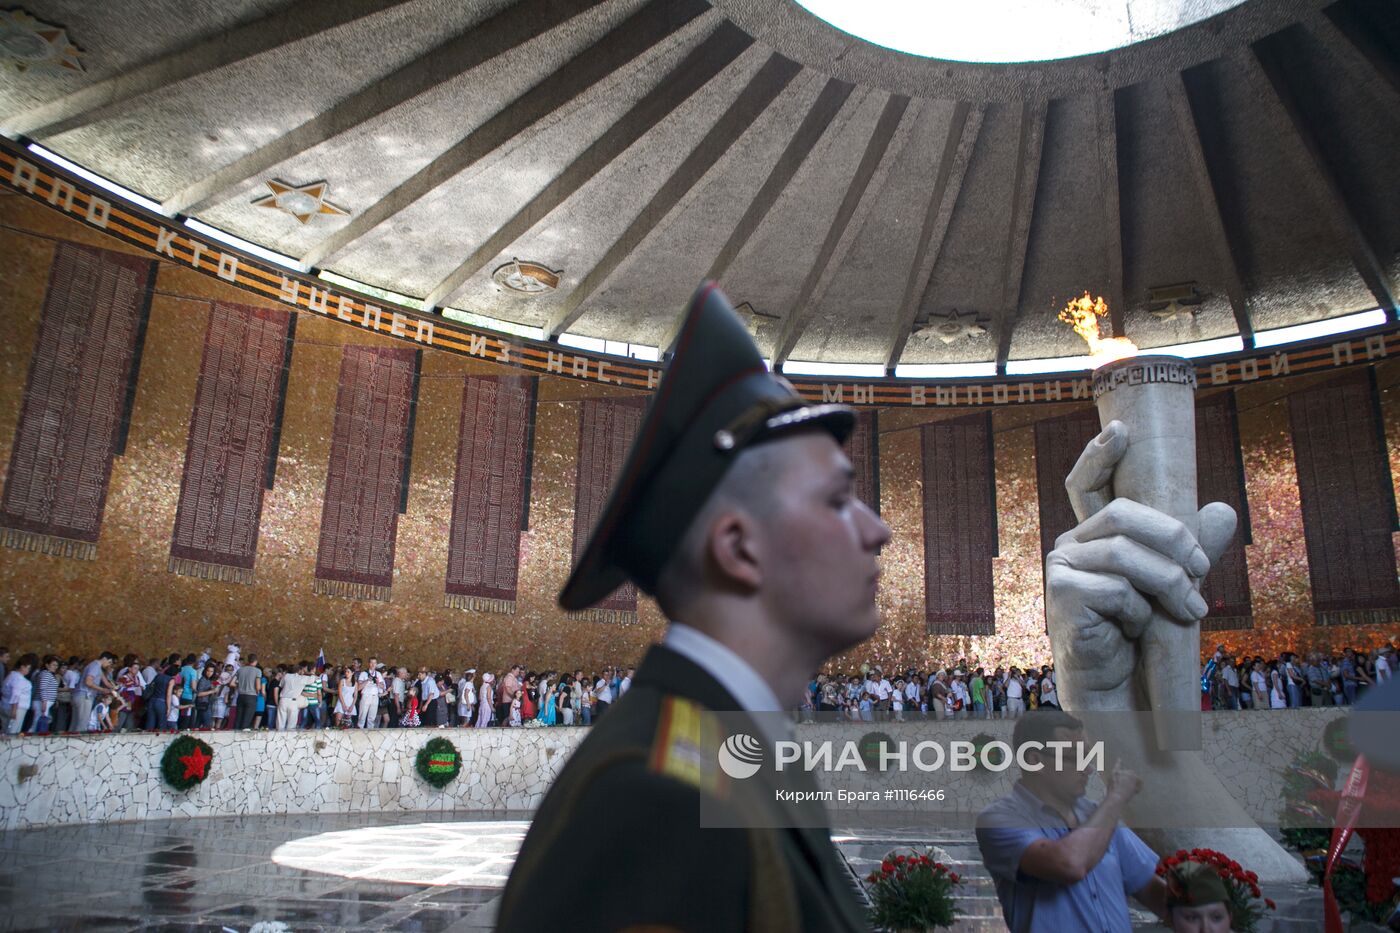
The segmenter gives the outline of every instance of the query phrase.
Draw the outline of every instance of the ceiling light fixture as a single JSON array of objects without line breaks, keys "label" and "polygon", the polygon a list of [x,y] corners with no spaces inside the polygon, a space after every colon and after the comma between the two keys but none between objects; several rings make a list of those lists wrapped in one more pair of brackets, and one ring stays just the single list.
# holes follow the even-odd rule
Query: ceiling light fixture
[{"label": "ceiling light fixture", "polygon": [[1198,288],[1194,281],[1181,284],[1149,288],[1147,295],[1147,310],[1160,321],[1167,322],[1194,318],[1206,296]]},{"label": "ceiling light fixture", "polygon": [[562,270],[552,270],[541,263],[514,259],[496,268],[492,273],[492,278],[498,286],[518,294],[533,296],[553,291],[559,286]]},{"label": "ceiling light fixture", "polygon": [[59,73],[66,71],[81,72],[85,70],[80,60],[83,51],[69,39],[63,27],[41,21],[22,9],[0,11],[0,57],[9,60],[19,72],[32,70]]}]

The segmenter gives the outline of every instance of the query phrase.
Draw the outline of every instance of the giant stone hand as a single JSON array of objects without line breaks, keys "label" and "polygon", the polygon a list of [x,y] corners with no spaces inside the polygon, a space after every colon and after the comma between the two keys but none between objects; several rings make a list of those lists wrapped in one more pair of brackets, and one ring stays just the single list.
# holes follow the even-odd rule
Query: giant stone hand
[{"label": "giant stone hand", "polygon": [[[1151,625],[1196,622],[1208,609],[1199,593],[1200,581],[1231,540],[1237,520],[1233,509],[1222,503],[1210,503],[1198,511],[1199,539],[1181,521],[1131,500],[1111,497],[1113,470],[1127,448],[1127,428],[1114,420],[1086,447],[1065,483],[1079,525],[1059,538],[1046,561],[1047,620],[1061,699],[1067,710],[1124,710],[1148,708],[1133,682],[1144,643],[1152,637]],[[1151,598],[1163,612],[1153,621]]]}]

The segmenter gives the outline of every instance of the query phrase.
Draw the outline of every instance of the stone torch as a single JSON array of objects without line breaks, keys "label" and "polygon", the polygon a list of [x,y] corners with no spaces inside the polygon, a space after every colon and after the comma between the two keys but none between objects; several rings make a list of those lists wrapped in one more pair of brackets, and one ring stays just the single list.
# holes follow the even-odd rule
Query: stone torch
[{"label": "stone torch", "polygon": [[[1195,392],[1197,387],[1195,368],[1183,358],[1159,355],[1144,355],[1115,360],[1094,370],[1092,390],[1102,426],[1116,420],[1127,427],[1128,447],[1114,470],[1113,493],[1160,511],[1183,523],[1194,537],[1198,534]],[[1157,746],[1161,750],[1201,750],[1199,622],[1184,623],[1167,614],[1152,600],[1152,618],[1140,639],[1141,660],[1139,685],[1151,709]]]}]

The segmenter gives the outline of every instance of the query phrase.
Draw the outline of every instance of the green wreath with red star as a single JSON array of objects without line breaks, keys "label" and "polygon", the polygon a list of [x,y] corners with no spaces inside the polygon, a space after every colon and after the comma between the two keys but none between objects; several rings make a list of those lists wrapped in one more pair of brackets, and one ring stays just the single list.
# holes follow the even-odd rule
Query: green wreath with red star
[{"label": "green wreath with red star", "polygon": [[161,773],[167,783],[177,790],[185,791],[203,782],[209,775],[214,755],[212,747],[205,742],[190,735],[180,735],[168,745],[161,759]]}]

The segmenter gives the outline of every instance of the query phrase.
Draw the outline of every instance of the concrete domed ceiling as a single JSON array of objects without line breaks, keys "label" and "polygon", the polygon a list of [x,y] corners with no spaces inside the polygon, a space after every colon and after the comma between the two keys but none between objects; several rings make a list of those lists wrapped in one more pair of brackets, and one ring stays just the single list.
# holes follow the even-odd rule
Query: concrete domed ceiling
[{"label": "concrete domed ceiling", "polygon": [[1395,317],[1394,283],[1400,272],[1400,8],[1393,0],[1250,0],[1156,38],[1092,56],[1000,66],[946,61],[893,52],[839,31],[788,0],[350,0],[88,3],[31,1],[23,9],[66,30],[84,68],[8,68],[22,44],[1,44],[0,127],[160,202],[167,213],[190,216],[323,270],[422,300],[428,309],[471,312],[534,327],[664,348],[685,298],[701,277],[716,277],[749,314],[761,345],[774,359],[878,363],[991,362],[1082,354],[1085,345],[1055,318],[1065,301],[1087,290],[1109,299],[1114,329],[1151,348],[1291,325],[1382,306]]}]

